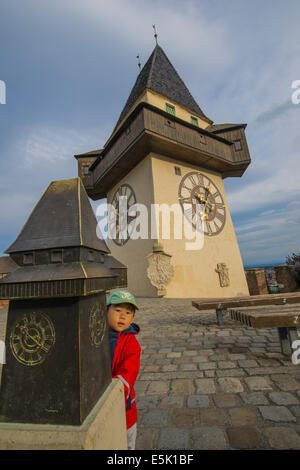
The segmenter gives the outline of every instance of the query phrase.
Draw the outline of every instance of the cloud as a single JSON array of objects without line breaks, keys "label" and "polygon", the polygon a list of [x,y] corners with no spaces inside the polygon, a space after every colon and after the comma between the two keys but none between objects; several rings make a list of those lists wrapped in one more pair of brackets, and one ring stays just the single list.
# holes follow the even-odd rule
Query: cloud
[{"label": "cloud", "polygon": [[298,204],[289,203],[278,210],[269,209],[269,211],[257,212],[256,214],[248,217],[248,220],[235,224],[235,228],[239,245],[243,256],[244,264],[249,265],[258,264],[266,262],[274,263],[274,261],[283,263],[288,255],[293,252],[299,252],[300,224],[300,208]]},{"label": "cloud", "polygon": [[[80,133],[72,128],[63,128],[54,126],[36,125],[20,134],[6,151],[10,158],[5,160],[0,159],[0,194],[1,202],[0,207],[1,235],[10,238],[10,244],[22,228],[33,208],[48,185],[52,181],[77,177],[77,162],[73,155],[96,148],[100,148],[99,142],[104,140],[97,128],[87,131],[82,129]],[[2,250],[6,247],[2,246]]]},{"label": "cloud", "polygon": [[270,109],[259,114],[255,120],[254,123],[258,123],[269,122],[276,118],[278,118],[282,119],[283,115],[284,114],[290,111],[297,111],[299,114],[299,109],[296,105],[292,103],[291,99],[287,100],[281,104],[272,106]]}]

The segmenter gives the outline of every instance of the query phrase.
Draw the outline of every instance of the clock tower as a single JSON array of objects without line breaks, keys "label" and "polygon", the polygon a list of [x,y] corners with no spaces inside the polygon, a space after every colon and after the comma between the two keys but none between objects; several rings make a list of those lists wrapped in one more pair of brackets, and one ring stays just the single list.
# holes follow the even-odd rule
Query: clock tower
[{"label": "clock tower", "polygon": [[[112,209],[109,214],[116,223],[114,238],[108,237],[108,245],[113,255],[128,267],[128,288],[139,296],[162,296],[174,298],[205,297],[225,297],[249,295],[242,261],[222,180],[228,177],[241,177],[249,164],[250,158],[245,133],[246,124],[215,124],[204,113],[194,99],[161,47],[157,44],[147,62],[139,74],[115,127],[110,137],[102,149],[75,156],[78,162],[78,170],[89,196],[94,200],[106,198]],[[127,203],[127,215],[122,217],[120,210],[120,200]],[[199,241],[193,244],[193,236]]]}]

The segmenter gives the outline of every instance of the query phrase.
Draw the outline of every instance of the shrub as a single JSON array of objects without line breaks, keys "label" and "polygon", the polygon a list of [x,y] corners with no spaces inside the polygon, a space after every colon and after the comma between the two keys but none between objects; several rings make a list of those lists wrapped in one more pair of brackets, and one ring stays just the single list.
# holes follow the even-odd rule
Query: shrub
[{"label": "shrub", "polygon": [[296,254],[297,253],[293,253],[293,254],[286,257],[286,264],[295,266],[294,270],[293,270],[295,278],[295,279],[300,287],[300,253]]}]

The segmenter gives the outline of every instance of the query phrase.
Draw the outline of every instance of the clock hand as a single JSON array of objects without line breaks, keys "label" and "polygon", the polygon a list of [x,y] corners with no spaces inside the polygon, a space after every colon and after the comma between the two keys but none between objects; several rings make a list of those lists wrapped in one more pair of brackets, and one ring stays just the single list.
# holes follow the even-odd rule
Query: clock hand
[{"label": "clock hand", "polygon": [[22,330],[25,334],[27,338],[28,337],[30,339],[37,345],[42,349],[47,352],[47,349],[38,341],[36,337],[29,334],[28,331],[27,327],[23,326],[21,329],[21,332]]}]

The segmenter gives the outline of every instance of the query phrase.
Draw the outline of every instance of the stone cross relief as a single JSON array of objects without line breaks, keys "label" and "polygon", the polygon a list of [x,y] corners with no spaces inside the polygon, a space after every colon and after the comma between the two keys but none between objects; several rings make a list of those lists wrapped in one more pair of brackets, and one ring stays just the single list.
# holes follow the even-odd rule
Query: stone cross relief
[{"label": "stone cross relief", "polygon": [[222,287],[226,287],[230,285],[229,272],[229,271],[225,263],[218,263],[217,266],[218,267],[214,270],[219,274],[219,278],[220,286]]}]

